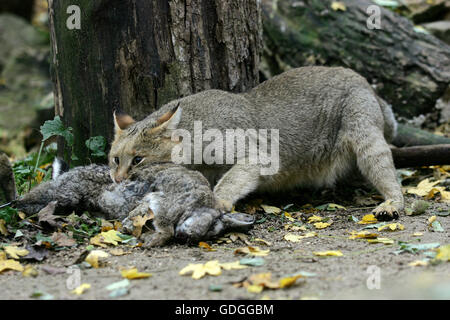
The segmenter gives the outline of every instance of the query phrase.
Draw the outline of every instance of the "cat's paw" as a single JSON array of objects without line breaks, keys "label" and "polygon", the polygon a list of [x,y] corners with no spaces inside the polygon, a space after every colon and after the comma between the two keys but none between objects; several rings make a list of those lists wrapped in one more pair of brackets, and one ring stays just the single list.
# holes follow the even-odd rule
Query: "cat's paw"
[{"label": "cat's paw", "polygon": [[398,207],[392,204],[392,201],[388,200],[387,200],[374,209],[372,212],[377,220],[382,221],[388,221],[399,218],[399,211]]},{"label": "cat's paw", "polygon": [[230,201],[218,198],[216,198],[215,201],[215,209],[218,210],[223,213],[228,212],[229,212],[232,210],[233,206],[232,202]]}]

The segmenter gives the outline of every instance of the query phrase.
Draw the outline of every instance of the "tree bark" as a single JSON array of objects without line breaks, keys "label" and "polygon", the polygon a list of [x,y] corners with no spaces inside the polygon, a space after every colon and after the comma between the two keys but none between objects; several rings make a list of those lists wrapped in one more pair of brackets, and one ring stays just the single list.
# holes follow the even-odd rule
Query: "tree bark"
[{"label": "tree bark", "polygon": [[[113,131],[112,113],[114,109],[121,109],[139,120],[169,101],[204,90],[213,88],[239,92],[252,88],[258,83],[259,52],[262,46],[262,31],[259,0],[156,0],[148,1],[126,0],[49,0],[49,16],[52,47],[52,73],[54,84],[56,114],[61,116],[65,124],[72,127],[75,137],[74,154],[86,163],[87,152],[84,142],[91,136],[103,135],[111,142]],[[65,24],[70,15],[66,9],[71,5],[77,5],[81,12],[81,29],[69,30]]]},{"label": "tree bark", "polygon": [[450,165],[450,144],[443,144],[441,145],[435,145],[421,146],[398,148],[391,148],[392,153],[396,169],[397,168],[402,168],[423,166],[440,165]]},{"label": "tree bark", "polygon": [[[430,112],[434,107],[437,99],[443,95],[450,81],[450,46],[432,36],[417,32],[410,21],[380,6],[381,28],[371,30],[366,26],[370,15],[366,9],[375,2],[367,0],[342,0],[338,2],[331,0],[262,0],[264,35],[264,51],[262,60],[263,74],[269,78],[290,68],[308,65],[342,66],[352,68],[373,84],[377,93],[392,105],[396,113],[407,118]],[[332,3],[345,3],[344,7],[332,9]]]}]

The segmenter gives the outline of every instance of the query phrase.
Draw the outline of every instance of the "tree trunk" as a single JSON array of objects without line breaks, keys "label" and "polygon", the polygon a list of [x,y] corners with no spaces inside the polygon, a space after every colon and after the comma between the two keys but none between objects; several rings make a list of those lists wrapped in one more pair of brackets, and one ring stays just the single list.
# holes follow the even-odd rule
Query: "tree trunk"
[{"label": "tree trunk", "polygon": [[[49,0],[49,14],[52,49],[52,74],[55,87],[55,113],[61,116],[65,124],[72,127],[75,137],[74,154],[84,163],[87,159],[85,140],[92,136],[103,135],[111,142],[113,131],[112,113],[114,109],[121,109],[139,120],[169,101],[204,90],[213,88],[239,92],[252,88],[258,83],[259,52],[262,46],[261,24],[259,0],[157,0],[147,1],[125,0]],[[66,8],[75,4],[81,9],[81,28],[70,30],[66,25],[67,19],[71,17]]]},{"label": "tree trunk", "polygon": [[349,67],[361,74],[376,88],[377,93],[392,105],[396,113],[407,118],[430,112],[434,107],[437,99],[443,95],[450,81],[450,47],[436,38],[416,31],[412,23],[406,19],[380,6],[380,29],[371,30],[366,26],[370,16],[367,12],[367,8],[375,3],[368,0],[306,0],[302,1],[292,0],[262,0],[262,4],[265,46],[262,60],[263,74],[269,78],[290,68],[308,65],[332,65]]}]

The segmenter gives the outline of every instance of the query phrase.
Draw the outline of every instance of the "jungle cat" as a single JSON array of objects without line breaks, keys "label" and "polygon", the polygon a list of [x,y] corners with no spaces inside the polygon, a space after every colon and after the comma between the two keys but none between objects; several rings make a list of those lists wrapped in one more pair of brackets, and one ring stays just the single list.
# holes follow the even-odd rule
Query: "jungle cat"
[{"label": "jungle cat", "polygon": [[110,176],[108,166],[95,164],[77,167],[65,172],[57,169],[63,167],[61,160],[56,159],[53,165],[53,180],[42,183],[23,196],[13,202],[12,206],[29,215],[37,213],[50,204],[58,212],[63,213],[82,212],[86,210],[100,213],[105,219],[113,219],[122,221],[124,231],[131,233],[134,229],[133,217],[144,216],[151,210],[154,214],[153,223],[156,232],[143,234],[146,247],[161,246],[167,243],[172,238],[192,243],[211,238],[236,229],[243,231],[251,228],[254,222],[254,216],[241,213],[220,213],[214,206],[214,196],[207,180],[200,173],[172,163],[152,163],[142,168],[137,175],[131,176],[128,180],[118,184],[113,183]]},{"label": "jungle cat", "polygon": [[279,170],[270,176],[261,174],[262,164],[251,163],[248,152],[234,155],[235,164],[207,164],[204,160],[200,163],[189,162],[184,165],[202,172],[214,186],[217,208],[228,212],[238,200],[255,191],[287,190],[297,186],[317,187],[332,186],[336,180],[352,172],[352,168],[356,168],[372,183],[386,200],[373,210],[378,220],[390,220],[398,217],[404,205],[401,188],[396,178],[396,172],[388,142],[395,137],[397,125],[391,107],[375,94],[369,83],[360,75],[349,69],[338,67],[303,67],[287,71],[264,82],[247,92],[238,94],[217,90],[208,90],[170,102],[137,123],[130,115],[114,113],[115,135],[109,155],[109,163],[112,178],[116,183],[124,180],[146,164],[156,161],[171,161],[173,148],[186,141],[175,138],[181,128],[191,133],[191,144],[195,145],[195,122],[199,121],[204,129],[215,129],[225,133],[227,129],[279,129]]}]

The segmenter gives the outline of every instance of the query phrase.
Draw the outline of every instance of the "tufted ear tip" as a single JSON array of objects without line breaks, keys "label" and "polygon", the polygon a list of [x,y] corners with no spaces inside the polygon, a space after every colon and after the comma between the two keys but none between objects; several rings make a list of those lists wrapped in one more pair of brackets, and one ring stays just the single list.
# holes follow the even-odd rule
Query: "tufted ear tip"
[{"label": "tufted ear tip", "polygon": [[114,110],[113,114],[115,127],[115,133],[117,134],[126,129],[131,125],[136,122],[132,117],[125,113],[121,112],[117,110]]},{"label": "tufted ear tip", "polygon": [[180,104],[179,102],[176,106],[169,111],[164,114],[157,120],[158,126],[158,128],[164,129],[175,130],[178,126],[181,120],[182,110],[181,106],[180,108]]}]

